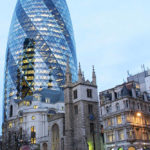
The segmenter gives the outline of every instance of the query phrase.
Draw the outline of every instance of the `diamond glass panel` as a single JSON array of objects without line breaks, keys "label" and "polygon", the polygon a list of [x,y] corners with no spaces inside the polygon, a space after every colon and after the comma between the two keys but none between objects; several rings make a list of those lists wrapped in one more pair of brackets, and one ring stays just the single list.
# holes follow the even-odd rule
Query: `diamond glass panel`
[{"label": "diamond glass panel", "polygon": [[[22,99],[28,96],[32,96],[35,91],[43,89],[48,89],[57,93],[60,91],[61,99],[62,100],[63,87],[65,82],[65,73],[67,60],[69,56],[69,58],[73,81],[76,81],[77,77],[77,65],[75,45],[73,32],[72,25],[68,8],[65,0],[18,0],[13,16],[10,28],[7,47],[7,55],[5,77],[5,114],[7,117],[7,110],[9,103],[12,99]],[[53,98],[53,102],[58,102],[58,99]]]}]

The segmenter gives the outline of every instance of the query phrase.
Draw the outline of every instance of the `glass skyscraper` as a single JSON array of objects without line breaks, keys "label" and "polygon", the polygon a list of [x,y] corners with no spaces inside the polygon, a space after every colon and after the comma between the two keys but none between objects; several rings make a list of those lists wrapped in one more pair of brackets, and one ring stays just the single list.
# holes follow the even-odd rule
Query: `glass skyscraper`
[{"label": "glass skyscraper", "polygon": [[[35,91],[39,91],[43,89],[48,89],[52,92],[57,93],[62,93],[65,80],[65,74],[67,59],[69,58],[70,65],[72,76],[74,82],[77,78],[77,65],[75,45],[73,31],[70,16],[67,5],[65,0],[18,0],[13,16],[11,24],[10,29],[8,40],[7,49],[5,80],[5,103],[4,101],[5,109],[5,113],[7,117],[7,110],[9,103],[12,99],[23,99],[28,96],[32,96]],[[53,99],[54,103],[58,98],[56,95],[57,99]]]}]

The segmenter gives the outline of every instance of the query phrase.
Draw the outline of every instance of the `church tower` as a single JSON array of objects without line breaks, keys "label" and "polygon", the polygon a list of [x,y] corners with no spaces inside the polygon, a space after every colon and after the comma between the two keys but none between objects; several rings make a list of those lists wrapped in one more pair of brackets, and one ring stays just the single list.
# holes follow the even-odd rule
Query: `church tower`
[{"label": "church tower", "polygon": [[[75,83],[69,83],[69,85],[67,79],[66,81],[66,85],[64,90],[65,96],[65,134],[65,150],[100,150],[100,136],[99,111],[98,106],[99,108],[98,99],[97,88],[96,81],[96,77],[95,72],[93,67],[92,79],[93,78],[91,83],[88,79],[85,81],[81,70],[81,66],[79,64],[78,77],[78,81]],[[68,71],[66,74],[66,78],[72,75]]]}]

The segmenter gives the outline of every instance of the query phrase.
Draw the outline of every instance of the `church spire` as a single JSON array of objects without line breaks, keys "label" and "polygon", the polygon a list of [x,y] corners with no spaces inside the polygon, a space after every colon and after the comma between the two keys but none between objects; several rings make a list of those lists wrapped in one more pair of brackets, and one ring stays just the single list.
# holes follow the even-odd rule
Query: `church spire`
[{"label": "church spire", "polygon": [[94,66],[93,67],[92,78],[92,82],[95,86],[96,84],[96,76]]},{"label": "church spire", "polygon": [[67,59],[66,72],[66,76],[65,74],[66,78],[66,85],[72,82],[72,75],[70,70],[69,61],[69,56]]},{"label": "church spire", "polygon": [[78,82],[82,82],[83,80],[81,68],[80,63],[79,64],[78,77]]}]

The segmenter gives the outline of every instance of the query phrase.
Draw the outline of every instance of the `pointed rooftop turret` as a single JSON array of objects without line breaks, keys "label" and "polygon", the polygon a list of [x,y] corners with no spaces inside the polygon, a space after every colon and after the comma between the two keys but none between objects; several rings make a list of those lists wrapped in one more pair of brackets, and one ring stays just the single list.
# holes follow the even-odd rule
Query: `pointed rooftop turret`
[{"label": "pointed rooftop turret", "polygon": [[69,56],[67,59],[66,72],[66,76],[65,74],[66,78],[66,85],[70,84],[71,82],[72,84],[72,75],[70,70],[69,61]]},{"label": "pointed rooftop turret", "polygon": [[79,64],[78,77],[78,82],[82,82],[83,80],[81,68],[80,63]]},{"label": "pointed rooftop turret", "polygon": [[96,84],[96,76],[94,66],[93,67],[92,78],[92,82],[95,86]]},{"label": "pointed rooftop turret", "polygon": [[82,79],[84,83],[85,81],[84,72],[82,72]]}]

